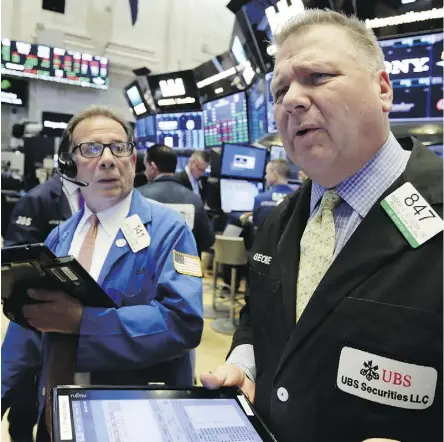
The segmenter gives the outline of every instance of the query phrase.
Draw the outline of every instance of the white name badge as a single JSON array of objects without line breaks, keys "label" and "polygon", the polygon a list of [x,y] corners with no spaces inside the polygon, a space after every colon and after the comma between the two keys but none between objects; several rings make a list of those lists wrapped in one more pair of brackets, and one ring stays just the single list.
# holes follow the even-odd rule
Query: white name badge
[{"label": "white name badge", "polygon": [[422,410],[429,408],[433,404],[437,382],[437,372],[435,368],[405,363],[348,347],[343,347],[341,352],[337,376],[337,387],[346,393],[374,402],[400,408]]},{"label": "white name badge", "polygon": [[416,189],[412,184],[408,182],[403,185],[383,200],[381,205],[404,236],[413,248],[417,248],[431,238],[443,230],[444,226],[443,221]]},{"label": "white name badge", "polygon": [[150,237],[147,231],[138,214],[135,214],[125,219],[121,225],[121,229],[133,252],[136,253],[150,245]]}]

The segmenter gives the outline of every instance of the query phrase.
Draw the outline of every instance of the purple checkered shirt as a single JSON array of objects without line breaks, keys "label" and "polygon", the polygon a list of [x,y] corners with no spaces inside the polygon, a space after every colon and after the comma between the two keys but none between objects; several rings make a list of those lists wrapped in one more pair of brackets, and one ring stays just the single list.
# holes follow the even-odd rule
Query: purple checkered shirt
[{"label": "purple checkered shirt", "polygon": [[[364,218],[379,198],[404,171],[410,156],[410,152],[404,151],[391,132],[388,139],[374,157],[358,172],[338,185],[336,189],[342,200],[333,213],[336,233],[334,259],[336,257]],[[243,344],[236,347],[230,355],[226,362],[239,366],[247,375],[250,379],[255,380],[256,371],[253,346],[249,344]],[[310,218],[315,215],[323,195],[326,189],[317,183],[313,182],[311,191]]]}]

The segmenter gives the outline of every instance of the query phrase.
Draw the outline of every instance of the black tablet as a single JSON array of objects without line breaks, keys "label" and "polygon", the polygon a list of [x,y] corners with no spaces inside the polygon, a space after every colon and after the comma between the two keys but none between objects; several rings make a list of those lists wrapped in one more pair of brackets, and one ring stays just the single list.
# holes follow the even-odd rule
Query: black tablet
[{"label": "black tablet", "polygon": [[166,387],[71,387],[61,386],[53,389],[53,442],[116,442],[192,442],[196,441],[239,442],[268,442],[276,440],[256,414],[248,399],[236,388],[224,388],[213,391],[200,387],[188,389],[173,389]]},{"label": "black tablet", "polygon": [[39,302],[28,297],[27,292],[28,288],[58,290],[63,291],[77,299],[85,306],[116,308],[116,304],[77,261],[73,256],[58,257],[44,244],[39,243],[1,248],[1,254],[1,279],[2,285],[1,296],[5,315],[11,320],[25,327],[29,327],[22,313],[22,308],[26,304]]}]

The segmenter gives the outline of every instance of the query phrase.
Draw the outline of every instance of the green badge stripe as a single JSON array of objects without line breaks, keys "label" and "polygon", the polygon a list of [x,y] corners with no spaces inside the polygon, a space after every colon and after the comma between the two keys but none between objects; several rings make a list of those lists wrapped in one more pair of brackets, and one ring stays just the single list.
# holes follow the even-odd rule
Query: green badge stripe
[{"label": "green badge stripe", "polygon": [[408,229],[395,212],[385,198],[381,203],[381,205],[387,213],[397,227],[413,248],[418,248],[419,244]]}]

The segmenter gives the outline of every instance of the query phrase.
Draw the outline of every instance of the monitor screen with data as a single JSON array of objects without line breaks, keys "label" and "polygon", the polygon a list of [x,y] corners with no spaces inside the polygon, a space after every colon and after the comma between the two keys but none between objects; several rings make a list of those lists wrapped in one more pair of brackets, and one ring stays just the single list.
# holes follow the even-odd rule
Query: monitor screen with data
[{"label": "monitor screen with data", "polygon": [[389,117],[392,121],[431,120],[440,121],[443,117],[443,73],[444,63],[443,33],[426,34],[378,41],[385,55],[385,65],[393,86],[393,105]]},{"label": "monitor screen with data", "polygon": [[248,129],[248,124],[247,105],[245,92],[241,92],[236,94],[230,95],[208,102],[203,105],[204,121],[205,145],[207,147],[221,146],[223,142],[232,143],[248,143],[249,136]]},{"label": "monitor screen with data", "polygon": [[186,390],[112,389],[92,389],[63,390],[59,389],[54,401],[54,428],[53,441],[90,442],[157,442],[212,441],[267,442],[273,440],[270,434],[256,416],[243,396],[238,394],[208,393],[194,389]]},{"label": "monitor screen with data", "polygon": [[264,78],[260,78],[253,83],[247,92],[248,100],[249,129],[250,141],[252,144],[267,134],[267,115],[266,92],[266,82]]},{"label": "monitor screen with data", "polygon": [[263,180],[267,158],[267,149],[246,145],[230,144],[224,144],[222,151],[221,170],[221,176],[226,177],[246,179],[257,180]]},{"label": "monitor screen with data", "polygon": [[273,97],[271,91],[271,84],[273,73],[271,72],[266,74],[265,78],[266,80],[266,92],[267,114],[267,133],[277,133],[277,128],[276,123],[274,115],[274,102]]},{"label": "monitor screen with data", "polygon": [[106,90],[109,86],[109,64],[107,58],[55,47],[12,40],[4,38],[1,43],[1,73],[7,75],[35,79],[44,80],[73,85]]},{"label": "monitor screen with data", "polygon": [[225,213],[236,212],[248,212],[253,210],[255,197],[265,189],[262,182],[244,180],[222,179],[220,181],[221,207]]},{"label": "monitor screen with data", "polygon": [[146,148],[151,146],[157,142],[156,135],[156,119],[155,115],[149,115],[139,119],[135,121],[135,139],[137,148],[140,149]]},{"label": "monitor screen with data", "polygon": [[183,113],[157,114],[156,121],[157,142],[168,146],[175,149],[204,149],[204,136],[202,120],[202,112],[187,112]]}]

